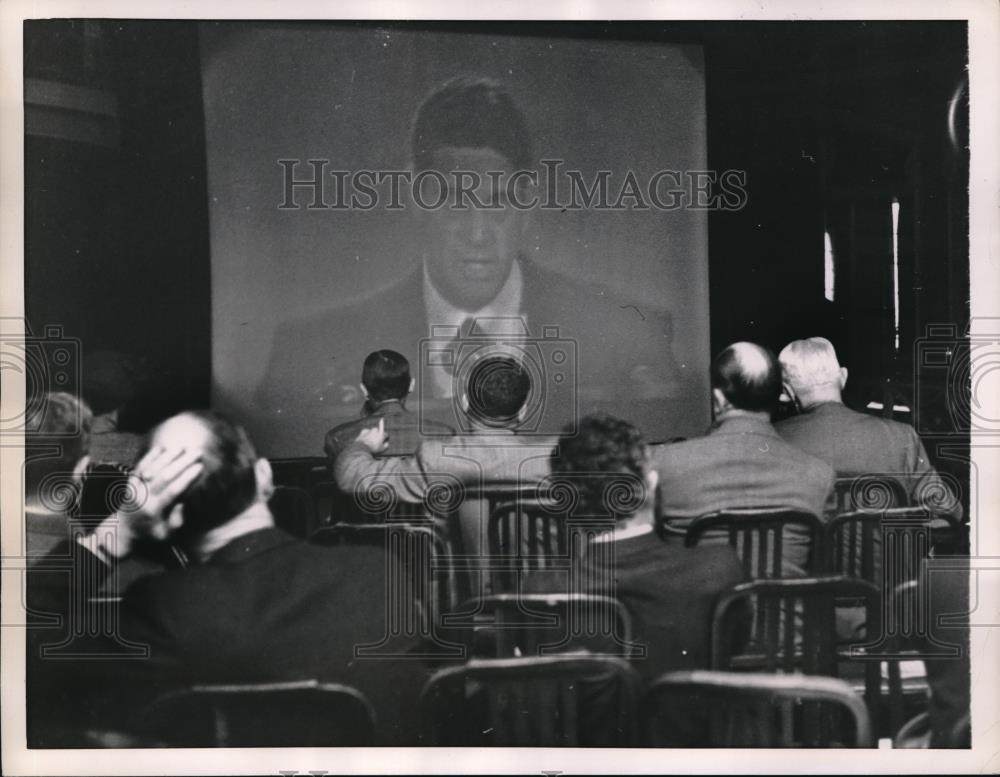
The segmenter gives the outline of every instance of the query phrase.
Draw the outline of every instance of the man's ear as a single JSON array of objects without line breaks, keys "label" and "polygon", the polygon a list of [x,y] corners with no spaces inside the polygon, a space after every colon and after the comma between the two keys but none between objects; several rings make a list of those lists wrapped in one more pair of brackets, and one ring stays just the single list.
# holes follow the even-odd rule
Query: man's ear
[{"label": "man's ear", "polygon": [[267,502],[274,493],[273,472],[269,461],[265,458],[261,457],[255,462],[254,469],[258,497],[260,501]]},{"label": "man's ear", "polygon": [[783,382],[782,387],[782,397],[786,398],[790,402],[797,407],[799,406],[797,396],[791,384],[787,382]]},{"label": "man's ear", "polygon": [[714,413],[717,416],[729,407],[729,403],[722,391],[718,388],[712,388],[713,409]]},{"label": "man's ear", "polygon": [[847,381],[848,375],[848,371],[846,367],[841,367],[839,373],[840,371],[840,387],[842,392],[845,389]]},{"label": "man's ear", "polygon": [[[535,212],[536,208],[517,208],[515,216],[518,220],[518,236],[519,240],[523,240],[532,230],[535,224]],[[527,203],[532,202],[539,196],[538,191],[539,187],[525,179],[521,179],[525,181],[524,185],[518,185],[518,190],[516,195],[520,203]],[[507,207],[513,207],[509,202]]]},{"label": "man's ear", "polygon": [[644,478],[647,489],[650,494],[654,493],[657,487],[659,480],[659,475],[657,470],[647,465],[646,472],[645,470]]},{"label": "man's ear", "polygon": [[86,454],[79,459],[73,469],[72,476],[73,481],[78,483],[82,482],[83,476],[91,462],[91,458],[89,454]]},{"label": "man's ear", "polygon": [[415,387],[415,378],[411,377],[407,391],[407,395],[412,394]]},{"label": "man's ear", "polygon": [[370,398],[369,393],[367,389],[363,383],[359,384],[363,396],[367,400]]}]

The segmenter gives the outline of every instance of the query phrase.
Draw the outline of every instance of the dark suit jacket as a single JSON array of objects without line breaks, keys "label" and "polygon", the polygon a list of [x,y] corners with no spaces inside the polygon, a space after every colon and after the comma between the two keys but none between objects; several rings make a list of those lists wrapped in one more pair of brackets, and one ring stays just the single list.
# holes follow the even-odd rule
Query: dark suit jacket
[{"label": "dark suit jacket", "polygon": [[[631,661],[646,684],[666,672],[710,668],[711,628],[714,607],[720,595],[746,578],[733,549],[727,545],[702,545],[687,549],[679,538],[660,539],[656,534],[650,533],[617,541],[589,546],[580,571],[572,577],[582,587],[570,591],[565,573],[537,573],[526,581],[527,590],[539,592],[562,591],[612,596],[626,607],[632,619],[634,644],[645,647],[644,657],[633,657]],[[662,725],[669,728],[676,746],[703,746],[707,730],[706,709],[694,704],[681,709],[661,711]],[[749,631],[749,612],[736,609],[731,638],[743,641]]]},{"label": "dark suit jacket", "polygon": [[[667,671],[710,668],[710,629],[715,603],[721,593],[744,581],[745,575],[733,549],[724,545],[710,545],[687,548],[676,538],[660,539],[654,532],[605,544],[600,552],[588,552],[576,580],[583,584],[582,590],[570,592],[612,596],[624,604],[632,619],[633,642],[646,648],[644,658],[633,658],[634,665],[647,683]],[[529,579],[528,589],[535,591],[568,590],[566,575],[540,574]]]},{"label": "dark suit jacket", "polygon": [[[970,713],[971,697],[971,679],[969,614],[971,600],[985,592],[980,587],[974,594],[970,590],[969,566],[966,562],[946,570],[936,569],[925,561],[925,574],[921,574],[919,596],[924,603],[929,599],[931,633],[938,644],[957,647],[959,651],[955,657],[924,658],[928,683],[931,691],[928,710],[931,724],[930,748],[955,747],[969,747],[969,740],[954,736],[960,720]],[[971,579],[979,586],[985,587],[986,576],[974,575]],[[946,622],[939,623],[939,618]]]},{"label": "dark suit jacket", "polygon": [[[665,312],[637,308],[603,287],[586,284],[522,260],[522,312],[531,338],[543,338],[543,327],[555,328],[554,344],[540,348],[545,388],[545,405],[538,421],[544,433],[558,434],[565,421],[611,403],[622,414],[647,427],[637,414],[649,413],[660,426],[677,417],[671,428],[683,427],[691,417],[703,426],[705,408],[686,387],[690,376],[673,358],[671,319]],[[254,436],[270,455],[303,455],[304,450],[273,451],[266,441],[302,418],[302,434],[308,435],[308,417],[351,420],[355,413],[358,366],[372,349],[394,348],[409,358],[418,385],[410,405],[437,419],[461,428],[449,401],[434,403],[423,387],[420,343],[432,334],[428,323],[423,298],[423,273],[419,262],[414,271],[393,285],[353,303],[307,319],[288,321],[276,332],[269,366],[254,398],[265,417],[254,424]],[[568,356],[560,367],[549,357],[557,346]],[[664,420],[663,402],[668,402],[671,419]],[[553,376],[561,370],[564,374],[558,383]],[[694,431],[681,428],[673,434]],[[651,406],[643,410],[642,399]]]},{"label": "dark suit jacket", "polygon": [[[834,472],[828,464],[793,447],[781,438],[770,423],[749,417],[729,417],[703,437],[682,442],[653,447],[651,452],[654,469],[658,470],[661,512],[679,529],[686,528],[692,518],[728,508],[782,507],[810,512],[822,518],[833,505]],[[786,534],[785,560],[790,565],[788,571],[801,574],[808,554],[804,536],[791,529]]]},{"label": "dark suit jacket", "polygon": [[[126,593],[120,607],[121,633],[128,641],[149,644],[149,660],[82,661],[69,671],[78,679],[87,674],[92,682],[89,696],[70,700],[72,716],[82,715],[82,703],[97,693],[120,692],[111,707],[91,710],[92,714],[117,727],[134,722],[135,710],[166,689],[198,683],[257,682],[315,678],[354,685],[374,703],[386,741],[412,743],[413,722],[407,720],[425,676],[420,661],[355,658],[355,645],[380,642],[386,632],[385,552],[371,547],[313,547],[271,527],[239,537],[215,553],[205,565],[169,571],[137,580]],[[48,611],[66,612],[69,599],[67,575],[38,572],[29,581],[29,602]],[[44,698],[65,674],[66,662],[40,660],[29,675],[29,698]],[[97,578],[109,568],[79,545],[60,550],[74,553],[78,571]],[[58,641],[57,635],[38,630],[33,643]],[[415,647],[416,639],[397,639],[394,647],[404,651]],[[46,715],[37,715],[37,733],[44,735]]]},{"label": "dark suit jacket", "polygon": [[336,426],[327,433],[324,444],[324,450],[332,462],[347,445],[355,441],[358,435],[363,429],[377,426],[380,419],[384,419],[389,447],[382,455],[387,456],[411,455],[415,452],[424,436],[437,436],[452,435],[456,432],[452,427],[425,418],[422,424],[418,415],[404,407],[398,400],[390,400],[382,403],[369,415]]},{"label": "dark suit jacket", "polygon": [[[784,439],[796,447],[830,464],[839,478],[863,475],[891,475],[902,483],[909,493],[911,504],[920,504],[925,496],[933,498],[935,494],[951,493],[931,464],[921,441],[913,428],[907,425],[852,410],[838,402],[825,402],[776,424],[775,428]],[[948,512],[960,519],[962,511],[957,498],[951,498]]]}]

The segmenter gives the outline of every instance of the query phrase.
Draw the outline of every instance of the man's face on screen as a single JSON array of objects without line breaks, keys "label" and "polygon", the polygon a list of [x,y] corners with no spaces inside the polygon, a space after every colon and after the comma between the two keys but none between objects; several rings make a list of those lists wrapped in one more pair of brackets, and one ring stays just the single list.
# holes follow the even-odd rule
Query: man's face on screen
[{"label": "man's face on screen", "polygon": [[[444,147],[434,153],[432,169],[440,173],[448,185],[447,200],[439,209],[419,211],[423,232],[426,267],[434,285],[451,303],[468,311],[474,311],[488,303],[495,297],[507,279],[520,246],[526,214],[512,207],[506,200],[506,185],[515,169],[505,156],[489,148]],[[436,185],[429,184],[423,200],[433,202],[436,198]],[[455,177],[458,171],[466,171],[476,176]],[[492,207],[480,208],[478,202]],[[464,186],[467,194],[457,191]]]}]

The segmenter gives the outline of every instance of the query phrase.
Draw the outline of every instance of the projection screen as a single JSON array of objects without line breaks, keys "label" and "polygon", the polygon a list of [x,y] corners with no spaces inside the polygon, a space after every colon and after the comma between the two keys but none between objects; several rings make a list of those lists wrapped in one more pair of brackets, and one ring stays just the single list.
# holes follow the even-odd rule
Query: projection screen
[{"label": "projection screen", "polygon": [[[488,25],[471,32],[324,23],[205,22],[201,29],[212,264],[213,404],[247,425],[263,453],[271,457],[319,455],[328,428],[359,416],[361,365],[368,351],[396,349],[409,359],[416,386],[407,406],[459,429],[462,365],[487,346],[519,351],[531,365],[533,391],[526,433],[554,434],[583,413],[604,409],[638,424],[650,441],[701,434],[709,424],[707,215],[713,183],[706,161],[704,73],[700,46],[493,33]],[[454,203],[454,169],[416,180],[410,125],[426,94],[455,76],[492,79],[510,94],[530,133],[531,167],[518,181],[518,202],[471,215],[475,202]],[[444,305],[431,290],[432,242],[427,239],[427,220],[476,218],[481,231],[510,218],[516,276],[504,282],[504,306]],[[477,247],[457,272],[486,273],[488,260]],[[457,307],[492,320],[454,329]]]}]

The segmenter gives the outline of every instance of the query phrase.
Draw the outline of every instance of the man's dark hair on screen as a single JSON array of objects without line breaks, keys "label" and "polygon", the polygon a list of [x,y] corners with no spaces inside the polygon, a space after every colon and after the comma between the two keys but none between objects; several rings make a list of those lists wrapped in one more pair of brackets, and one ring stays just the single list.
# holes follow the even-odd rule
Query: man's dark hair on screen
[{"label": "man's dark hair on screen", "polygon": [[258,457],[254,446],[244,429],[220,413],[208,410],[197,410],[184,413],[205,425],[209,435],[209,442],[201,452],[200,460],[205,469],[181,497],[184,517],[183,533],[188,534],[203,533],[223,524],[249,507],[256,500],[257,486],[254,468]]},{"label": "man's dark hair on screen", "polygon": [[[758,349],[762,358],[759,363],[747,364],[741,356],[741,349],[735,346],[729,346],[717,355],[711,365],[710,373],[712,388],[718,388],[733,406],[740,409],[754,412],[769,411],[776,406],[782,389],[780,365],[771,350],[754,344],[753,348]],[[751,344],[739,344],[746,347]]]},{"label": "man's dark hair on screen", "polygon": [[[578,509],[585,514],[601,514],[607,510],[604,504],[605,491],[609,481],[600,475],[621,473],[635,476],[637,487],[644,478],[646,471],[646,446],[638,429],[628,422],[605,413],[597,413],[581,418],[579,424],[568,424],[551,456],[550,465],[553,473],[566,473],[565,479],[574,489],[579,497]],[[630,516],[623,514],[615,517],[621,520]]]},{"label": "man's dark hair on screen", "polygon": [[498,80],[469,76],[459,76],[442,83],[426,97],[417,110],[411,132],[412,156],[416,170],[426,170],[432,168],[434,152],[443,147],[488,148],[500,153],[518,169],[530,169],[533,165],[530,133],[524,116],[505,87]]},{"label": "man's dark hair on screen", "polygon": [[391,399],[402,399],[406,397],[410,388],[411,377],[409,362],[403,355],[393,350],[383,349],[369,354],[365,360],[362,375],[362,382],[368,392],[371,403],[377,403]]},{"label": "man's dark hair on screen", "polygon": [[513,358],[505,356],[486,357],[470,370],[468,378],[468,391],[469,413],[473,418],[492,426],[512,426],[516,424],[520,412],[528,398],[531,390],[531,381],[527,371],[520,362]]},{"label": "man's dark hair on screen", "polygon": [[26,452],[25,478],[28,491],[34,491],[43,479],[55,473],[70,475],[80,459],[89,453],[93,415],[87,403],[71,394],[60,391],[47,394],[40,409],[31,415],[26,424],[25,443],[28,448],[40,447],[58,449],[58,455],[36,458],[31,450]]}]

